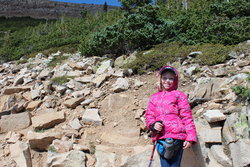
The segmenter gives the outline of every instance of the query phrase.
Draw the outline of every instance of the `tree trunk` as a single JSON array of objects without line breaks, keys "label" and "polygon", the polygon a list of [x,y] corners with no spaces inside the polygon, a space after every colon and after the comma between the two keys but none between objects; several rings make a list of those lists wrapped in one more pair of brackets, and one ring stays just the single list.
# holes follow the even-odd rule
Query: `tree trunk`
[{"label": "tree trunk", "polygon": [[188,8],[188,4],[187,0],[182,0],[182,3],[183,9],[187,10]]}]

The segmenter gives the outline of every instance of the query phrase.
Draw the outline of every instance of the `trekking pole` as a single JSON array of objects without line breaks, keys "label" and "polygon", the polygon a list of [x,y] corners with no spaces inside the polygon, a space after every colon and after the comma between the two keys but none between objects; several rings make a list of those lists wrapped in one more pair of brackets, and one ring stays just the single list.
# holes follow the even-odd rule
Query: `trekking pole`
[{"label": "trekking pole", "polygon": [[[152,151],[150,159],[149,166],[147,167],[151,167],[152,165],[153,158],[156,146],[157,140],[158,140],[160,131],[156,131],[156,138],[154,142]],[[158,121],[161,123],[162,125],[162,121]]]},{"label": "trekking pole", "polygon": [[149,165],[148,167],[151,167],[152,165],[153,158],[156,146],[158,136],[158,132],[157,135],[155,142],[154,140],[154,143],[151,155]]}]

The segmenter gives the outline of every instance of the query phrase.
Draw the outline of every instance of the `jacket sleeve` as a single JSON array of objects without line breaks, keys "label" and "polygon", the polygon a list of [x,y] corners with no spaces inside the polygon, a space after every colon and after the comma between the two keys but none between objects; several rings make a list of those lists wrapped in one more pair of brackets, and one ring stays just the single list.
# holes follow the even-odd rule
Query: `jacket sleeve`
[{"label": "jacket sleeve", "polygon": [[153,128],[150,126],[154,124],[153,123],[157,122],[156,121],[154,109],[155,109],[155,105],[153,103],[152,98],[152,96],[149,100],[145,115],[146,116],[144,116],[146,120],[144,121],[146,121],[146,125],[148,129],[149,129]]},{"label": "jacket sleeve", "polygon": [[195,125],[193,121],[192,112],[192,111],[189,104],[187,97],[183,92],[179,92],[178,101],[179,112],[181,120],[185,127],[185,130],[187,134],[186,141],[191,141],[196,143],[197,141],[197,137]]}]

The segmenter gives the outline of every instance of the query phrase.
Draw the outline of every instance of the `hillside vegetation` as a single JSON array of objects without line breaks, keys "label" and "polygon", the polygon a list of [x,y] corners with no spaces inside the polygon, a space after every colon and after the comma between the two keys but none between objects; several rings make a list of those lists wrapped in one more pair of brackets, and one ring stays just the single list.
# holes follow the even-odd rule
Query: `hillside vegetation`
[{"label": "hillside vegetation", "polygon": [[[169,1],[166,3],[163,1],[157,1],[159,5],[151,5],[148,0],[144,6],[141,4],[134,8],[129,8],[129,5],[124,7],[125,10],[114,10],[102,13],[98,13],[93,15],[82,11],[82,18],[64,18],[54,21],[38,21],[28,20],[26,26],[19,28],[21,25],[16,23],[14,19],[6,19],[0,22],[0,60],[3,61],[17,60],[23,56],[32,56],[32,54],[46,50],[53,51],[60,49],[63,52],[72,52],[79,51],[85,56],[101,56],[107,54],[114,58],[122,54],[128,54],[137,51],[142,51],[150,49],[154,49],[154,54],[146,58],[149,62],[156,62],[155,65],[148,64],[150,70],[159,65],[159,60],[170,61],[182,56],[183,49],[187,51],[193,51],[207,47],[211,49],[205,49],[208,53],[204,55],[200,62],[204,64],[215,64],[225,61],[228,54],[227,50],[232,49],[233,45],[250,39],[250,1],[246,0],[232,0],[228,2],[200,0],[189,2],[189,7],[185,9],[181,7],[179,1]],[[143,71],[139,65],[129,65],[137,71]],[[144,59],[142,52],[138,62],[143,63],[140,59]],[[11,24],[7,25],[5,20],[10,20]],[[164,46],[171,46],[171,49]],[[9,29],[5,29],[8,25]],[[174,48],[175,53],[172,53]],[[151,58],[156,59],[152,61]],[[157,59],[154,55],[158,56]]]}]

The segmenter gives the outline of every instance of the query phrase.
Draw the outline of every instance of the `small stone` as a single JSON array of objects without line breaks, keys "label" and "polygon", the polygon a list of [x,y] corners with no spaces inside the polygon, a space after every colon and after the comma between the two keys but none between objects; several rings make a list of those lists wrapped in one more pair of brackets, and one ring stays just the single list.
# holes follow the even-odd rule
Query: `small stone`
[{"label": "small stone", "polygon": [[73,108],[73,109],[77,107],[85,98],[84,97],[80,97],[78,98],[73,98],[65,101],[64,104],[65,106],[69,108]]},{"label": "small stone", "polygon": [[37,108],[42,104],[42,101],[38,100],[36,101],[31,101],[31,102],[27,104],[29,105],[25,108],[29,111],[32,111]]},{"label": "small stone", "polygon": [[99,115],[99,110],[97,109],[89,109],[85,110],[85,111],[82,117],[82,121],[86,124],[92,124],[100,126],[102,125],[102,120]]},{"label": "small stone", "polygon": [[80,119],[76,118],[75,119],[69,122],[69,124],[73,129],[78,130],[83,126],[81,125],[79,120]]},{"label": "small stone", "polygon": [[20,141],[16,143],[17,144],[10,145],[10,152],[11,156],[17,164],[20,167],[32,167],[32,165],[31,154],[30,149],[27,143],[25,143]]}]

